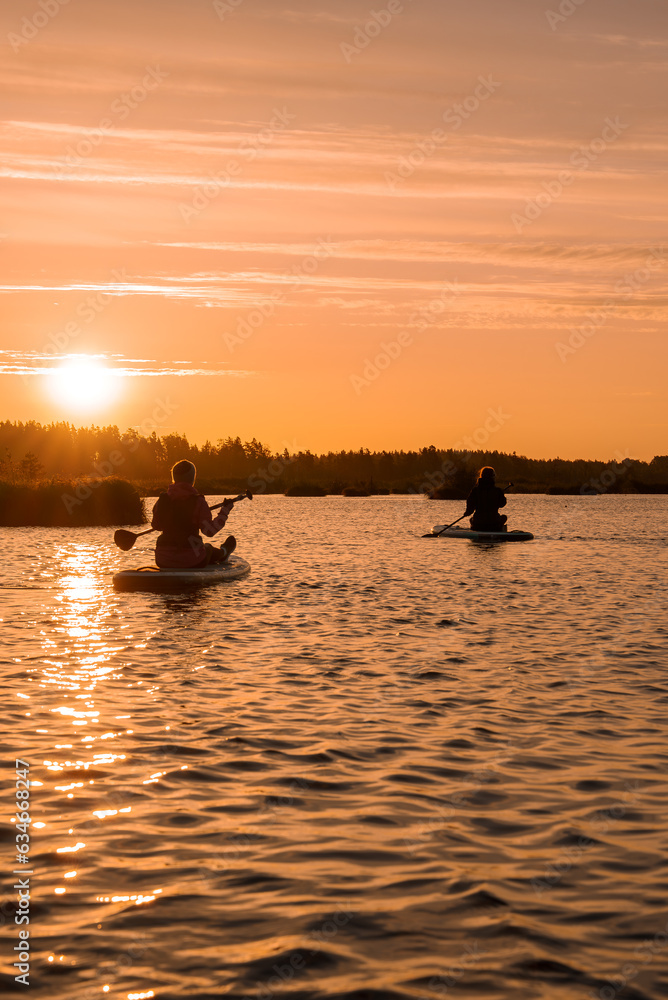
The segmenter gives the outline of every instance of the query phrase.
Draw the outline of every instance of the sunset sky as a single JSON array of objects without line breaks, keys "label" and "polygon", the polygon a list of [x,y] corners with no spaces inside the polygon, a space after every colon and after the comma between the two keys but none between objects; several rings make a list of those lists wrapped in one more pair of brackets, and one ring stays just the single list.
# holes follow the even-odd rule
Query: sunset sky
[{"label": "sunset sky", "polygon": [[[400,0],[307,2],[303,0],[7,0],[2,9],[2,119],[0,419],[107,424],[186,433],[193,442],[254,436],[275,449],[452,447],[474,435],[488,447],[540,457],[642,458],[668,453],[666,204],[668,20],[662,0]],[[89,355],[115,372],[109,394],[91,370],[59,395],[51,370],[71,363],[72,355]]]}]

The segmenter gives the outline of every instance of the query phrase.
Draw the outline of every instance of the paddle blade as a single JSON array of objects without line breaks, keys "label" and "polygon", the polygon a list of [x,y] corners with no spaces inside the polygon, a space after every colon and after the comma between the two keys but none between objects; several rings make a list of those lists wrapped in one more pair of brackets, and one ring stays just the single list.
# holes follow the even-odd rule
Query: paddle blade
[{"label": "paddle blade", "polygon": [[137,534],[124,529],[117,529],[114,534],[114,541],[117,546],[124,551],[130,550],[134,545],[137,538]]}]

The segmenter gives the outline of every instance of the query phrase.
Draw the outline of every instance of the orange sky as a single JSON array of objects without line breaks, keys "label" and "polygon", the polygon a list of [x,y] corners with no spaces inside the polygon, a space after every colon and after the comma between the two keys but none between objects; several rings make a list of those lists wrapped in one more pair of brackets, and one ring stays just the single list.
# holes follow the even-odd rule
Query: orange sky
[{"label": "orange sky", "polygon": [[[195,442],[238,434],[283,449],[449,447],[477,433],[488,447],[542,457],[650,457],[668,452],[665,207],[667,31],[664,5],[647,0],[545,0],[381,0],[371,8],[363,2],[134,0],[10,0],[3,6],[2,142],[1,418],[145,427],[162,400],[158,432],[183,431]],[[121,373],[116,401],[83,410],[53,400],[46,371],[74,354],[98,354]]]}]

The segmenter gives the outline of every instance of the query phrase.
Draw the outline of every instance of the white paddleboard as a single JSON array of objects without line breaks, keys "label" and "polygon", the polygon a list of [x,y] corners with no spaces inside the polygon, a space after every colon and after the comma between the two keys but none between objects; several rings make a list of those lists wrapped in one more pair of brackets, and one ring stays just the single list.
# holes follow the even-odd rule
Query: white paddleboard
[{"label": "white paddleboard", "polygon": [[501,542],[531,540],[535,537],[529,532],[519,530],[492,532],[478,531],[456,527],[443,531],[444,525],[435,525],[432,529],[432,533],[442,538],[464,538],[479,541],[486,541]]},{"label": "white paddleboard", "polygon": [[232,554],[225,563],[212,565],[198,569],[161,569],[155,566],[148,566],[116,573],[113,578],[113,585],[116,590],[131,591],[173,592],[241,578],[250,573],[250,564],[238,555]]}]

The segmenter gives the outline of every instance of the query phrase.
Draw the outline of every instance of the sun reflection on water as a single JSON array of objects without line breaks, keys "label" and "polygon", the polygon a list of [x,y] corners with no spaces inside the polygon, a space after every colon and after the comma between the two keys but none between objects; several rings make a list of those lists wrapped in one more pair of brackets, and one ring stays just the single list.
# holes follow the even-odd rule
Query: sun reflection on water
[{"label": "sun reflection on water", "polygon": [[118,809],[114,809],[98,810],[93,811],[93,815],[97,816],[100,820],[108,817],[117,815],[122,814],[126,814],[131,812],[131,806]]},{"label": "sun reflection on water", "polygon": [[[165,677],[136,671],[136,665],[160,628],[150,617],[139,635],[123,601],[112,590],[109,583],[113,561],[101,545],[89,544],[82,531],[83,543],[64,540],[50,548],[53,584],[43,606],[35,612],[30,644],[23,647],[18,672],[26,672],[30,683],[19,682],[22,699],[31,701],[25,724],[35,734],[31,773],[39,773],[44,787],[36,806],[35,832],[42,830],[42,845],[57,858],[57,867],[45,890],[54,909],[62,909],[64,920],[94,899],[105,911],[123,911],[152,905],[165,890],[114,881],[114,889],[107,888],[108,895],[88,896],[87,882],[99,859],[113,845],[142,829],[146,799],[154,787],[189,767],[177,760],[166,769],[164,758],[133,773],[137,731],[152,740],[158,732],[162,741],[170,727],[156,713]],[[155,996],[154,990],[141,989],[141,980],[134,986],[141,991],[126,995],[141,998]],[[49,960],[64,963],[58,953]],[[116,994],[116,986],[107,985],[107,991]],[[74,861],[80,869],[66,869]],[[94,888],[104,894],[104,883]]]},{"label": "sun reflection on water", "polygon": [[83,842],[77,842],[76,845],[58,848],[56,849],[56,853],[75,853],[84,848],[87,845]]},{"label": "sun reflection on water", "polygon": [[[103,578],[99,571],[100,550],[97,545],[79,544],[75,547],[64,546],[56,550],[54,562],[61,567],[58,593],[55,600],[59,611],[50,630],[41,632],[43,655],[41,670],[43,686],[55,687],[68,692],[93,692],[101,679],[123,676],[110,664],[111,658],[125,647],[109,641],[115,632],[114,623],[108,619],[108,595]],[[90,718],[92,713],[79,713],[61,708],[62,713],[73,715],[76,719]]]},{"label": "sun reflection on water", "polygon": [[118,894],[111,896],[96,896],[96,902],[114,903],[123,902],[134,902],[137,906],[152,902],[164,891],[161,889],[154,889],[152,893]]}]

